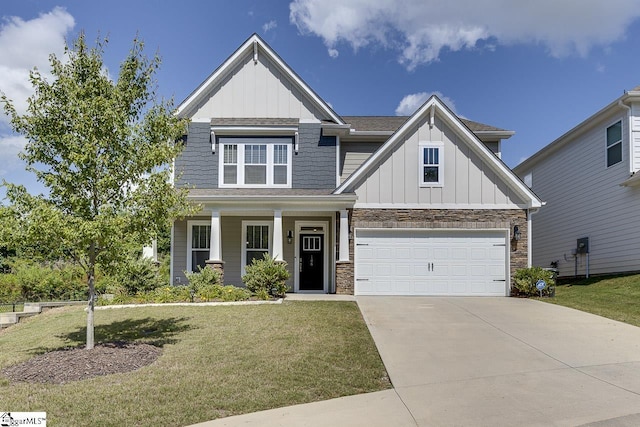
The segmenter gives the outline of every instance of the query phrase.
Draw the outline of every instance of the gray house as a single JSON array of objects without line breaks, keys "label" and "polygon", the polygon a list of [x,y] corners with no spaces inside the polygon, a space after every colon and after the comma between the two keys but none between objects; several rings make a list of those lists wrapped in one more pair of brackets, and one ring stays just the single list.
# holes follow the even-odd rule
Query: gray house
[{"label": "gray house", "polygon": [[354,117],[337,115],[258,35],[252,35],[179,106],[178,115],[191,119],[184,151],[175,161],[175,186],[190,186],[190,199],[203,207],[198,215],[174,223],[172,231],[172,283],[185,283],[184,273],[206,264],[223,272],[224,283],[240,285],[245,265],[266,253],[287,263],[291,273],[289,285],[292,292],[311,292],[382,295],[509,295],[511,272],[529,264],[528,226],[530,213],[541,206],[540,200],[500,160],[501,141],[514,133],[457,117],[434,95],[411,117]]},{"label": "gray house", "polygon": [[513,169],[547,204],[533,219],[533,264],[545,267],[557,266],[560,276],[620,273],[640,270],[640,176],[637,172],[640,168],[640,87],[636,87],[585,120]]}]

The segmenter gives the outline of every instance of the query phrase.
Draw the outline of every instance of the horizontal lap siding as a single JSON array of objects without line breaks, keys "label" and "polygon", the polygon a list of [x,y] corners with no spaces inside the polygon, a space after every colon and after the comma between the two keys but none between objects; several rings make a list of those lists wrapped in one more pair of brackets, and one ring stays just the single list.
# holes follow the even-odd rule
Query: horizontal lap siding
[{"label": "horizontal lap siding", "polygon": [[[589,269],[591,274],[600,274],[640,270],[640,188],[624,187],[619,185],[629,177],[629,137],[627,116],[620,110],[617,115],[603,118],[595,128],[566,145],[534,166],[532,173],[532,188],[547,204],[533,217],[533,264],[548,267],[552,261],[559,261],[560,274],[564,276],[574,275],[575,267],[572,251],[576,246],[576,239],[589,236],[590,250]],[[606,168],[605,132],[607,127],[619,119],[623,119],[623,162]],[[586,255],[578,257],[578,275],[586,274]]]},{"label": "horizontal lap siding", "polygon": [[340,175],[341,183],[343,182],[358,168],[381,146],[381,143],[369,142],[341,142],[340,147]]}]

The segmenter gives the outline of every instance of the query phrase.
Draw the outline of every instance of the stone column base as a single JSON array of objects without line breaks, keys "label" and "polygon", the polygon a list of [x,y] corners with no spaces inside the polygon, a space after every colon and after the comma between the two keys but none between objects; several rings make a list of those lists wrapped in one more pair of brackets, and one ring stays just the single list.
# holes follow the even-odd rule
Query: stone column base
[{"label": "stone column base", "polygon": [[337,261],[336,264],[336,294],[354,295],[354,266],[352,261]]},{"label": "stone column base", "polygon": [[206,260],[205,263],[207,267],[211,268],[216,271],[220,274],[220,284],[224,286],[224,266],[225,262],[221,260]]}]

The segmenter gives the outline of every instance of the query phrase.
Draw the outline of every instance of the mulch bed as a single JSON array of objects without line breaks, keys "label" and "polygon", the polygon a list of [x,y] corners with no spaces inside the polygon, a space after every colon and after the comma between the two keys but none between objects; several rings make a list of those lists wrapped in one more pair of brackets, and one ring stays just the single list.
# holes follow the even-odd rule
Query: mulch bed
[{"label": "mulch bed", "polygon": [[25,362],[3,369],[1,373],[14,382],[47,383],[59,384],[112,374],[130,372],[151,364],[160,356],[162,350],[152,345],[141,343],[114,342],[96,345],[93,349],[87,350],[83,347],[72,348],[49,352],[35,357]]}]

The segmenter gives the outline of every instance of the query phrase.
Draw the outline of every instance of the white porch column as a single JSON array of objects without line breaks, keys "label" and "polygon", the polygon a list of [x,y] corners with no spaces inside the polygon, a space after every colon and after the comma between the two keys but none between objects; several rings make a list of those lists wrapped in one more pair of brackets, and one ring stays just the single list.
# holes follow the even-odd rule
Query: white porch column
[{"label": "white porch column", "polygon": [[221,229],[220,212],[217,210],[213,210],[211,216],[211,230],[210,251],[209,260],[217,261],[221,261]]},{"label": "white porch column", "polygon": [[349,253],[349,229],[348,210],[340,210],[340,229],[339,252],[339,261],[349,261],[350,258]]},{"label": "white porch column", "polygon": [[282,210],[275,210],[274,213],[273,238],[273,252],[272,254],[276,261],[283,261],[283,245]]}]

